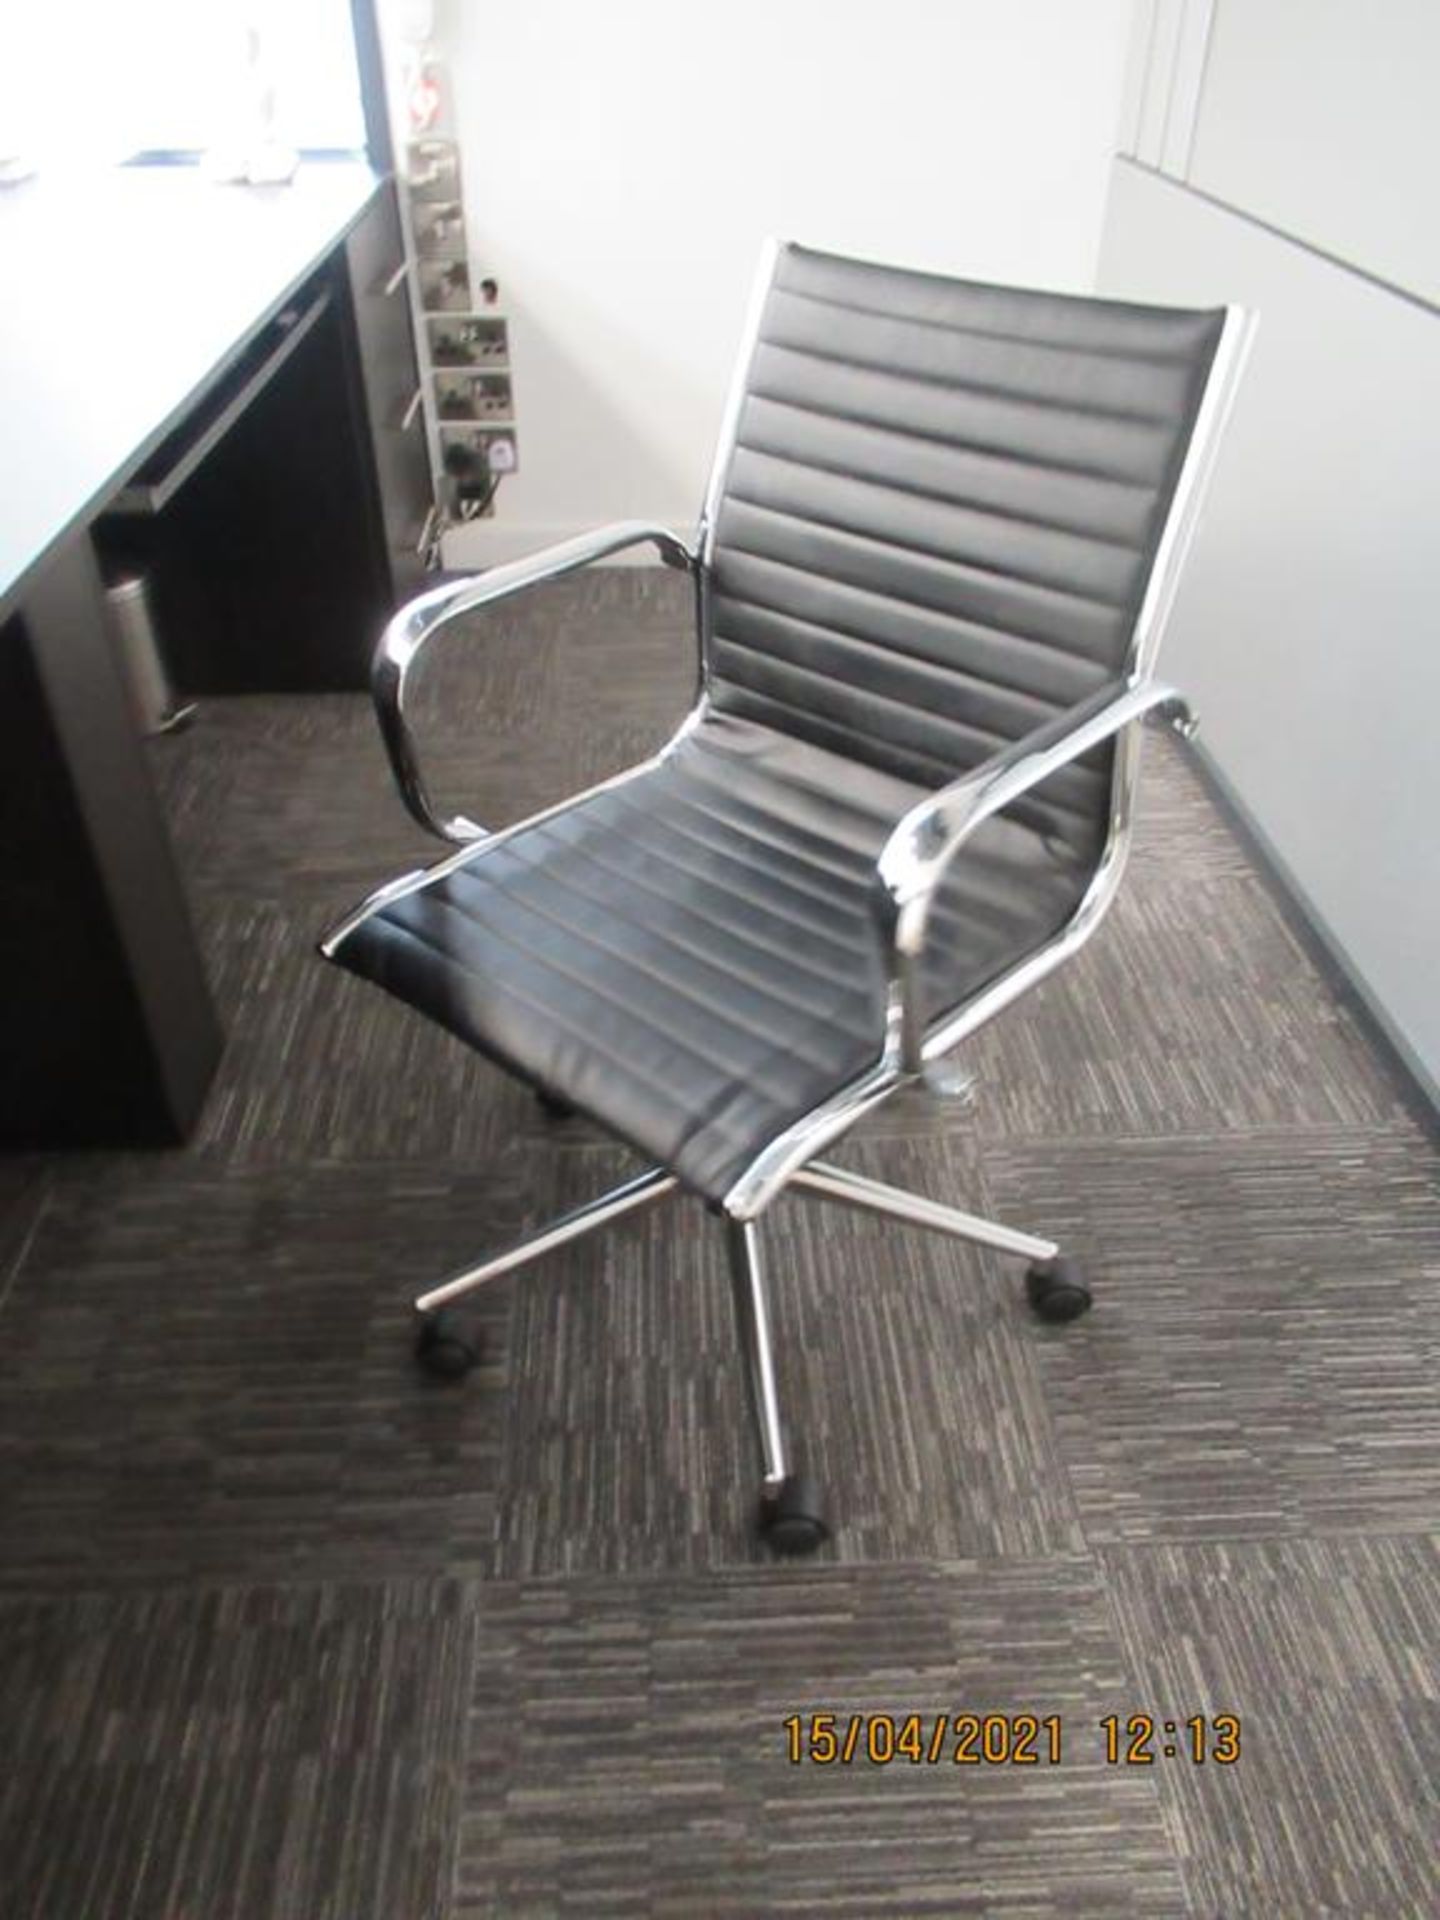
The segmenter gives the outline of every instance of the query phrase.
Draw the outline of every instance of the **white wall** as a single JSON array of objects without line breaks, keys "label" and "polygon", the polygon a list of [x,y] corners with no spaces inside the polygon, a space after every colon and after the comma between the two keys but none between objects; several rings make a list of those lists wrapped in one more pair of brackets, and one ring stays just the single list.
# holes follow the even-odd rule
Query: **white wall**
[{"label": "white wall", "polygon": [[693,0],[454,1],[437,9],[437,42],[451,60],[474,269],[498,275],[511,327],[521,471],[503,482],[497,516],[449,537],[447,561],[479,565],[617,517],[695,524],[759,247],[767,233],[907,264],[1073,289],[1092,286],[1133,0],[741,0],[701,7]]},{"label": "white wall", "polygon": [[[1431,738],[1440,702],[1440,617],[1434,584],[1435,426],[1440,414],[1440,313],[1405,282],[1423,283],[1427,256],[1398,242],[1407,233],[1433,243],[1434,168],[1417,174],[1400,158],[1435,137],[1424,85],[1379,83],[1416,13],[1402,0],[1367,9],[1318,0],[1146,0],[1136,32],[1149,38],[1148,76],[1128,126],[1154,172],[1125,160],[1115,166],[1099,275],[1100,289],[1124,297],[1191,303],[1237,300],[1259,311],[1260,331],[1167,644],[1164,671],[1194,694],[1203,716],[1202,748],[1421,1082],[1440,1100],[1440,763]],[[1162,52],[1177,6],[1210,15],[1209,46],[1197,69],[1194,37],[1169,32],[1175,63],[1167,75]],[[1432,16],[1427,81],[1440,57],[1440,15]],[[1185,100],[1183,114],[1156,112],[1164,98]]]}]

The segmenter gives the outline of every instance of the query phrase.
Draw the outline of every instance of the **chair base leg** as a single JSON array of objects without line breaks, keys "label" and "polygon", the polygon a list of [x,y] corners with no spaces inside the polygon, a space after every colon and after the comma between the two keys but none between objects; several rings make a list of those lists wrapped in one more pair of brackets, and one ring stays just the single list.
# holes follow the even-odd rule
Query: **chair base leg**
[{"label": "chair base leg", "polygon": [[863,1210],[877,1213],[1041,1263],[1054,1261],[1060,1252],[1056,1243],[1002,1225],[854,1173],[829,1163],[813,1162],[792,1175],[790,1187]]},{"label": "chair base leg", "polygon": [[760,1531],[775,1552],[791,1556],[812,1552],[829,1536],[817,1488],[805,1477],[792,1472],[780,1416],[766,1272],[756,1223],[727,1220],[725,1226],[733,1293],[744,1361],[748,1394],[759,1446],[762,1482],[759,1515]]},{"label": "chair base leg", "polygon": [[[791,1465],[780,1415],[767,1280],[757,1221],[723,1219],[733,1295],[761,1470],[760,1527],[769,1544],[780,1554],[812,1552],[829,1536],[816,1488]],[[1090,1305],[1089,1292],[1074,1265],[1061,1257],[1057,1245],[823,1162],[814,1162],[791,1175],[790,1185],[797,1190],[1026,1258],[1032,1263],[1027,1283],[1032,1306],[1044,1319],[1071,1319]],[[464,1330],[442,1309],[487,1283],[669,1195],[679,1185],[676,1175],[656,1166],[484,1261],[456,1273],[417,1298],[416,1307],[428,1320],[421,1330],[420,1355],[431,1370],[454,1377],[472,1368],[479,1356]]]},{"label": "chair base leg", "polygon": [[679,1185],[676,1176],[661,1168],[654,1168],[579,1208],[499,1254],[451,1276],[416,1299],[416,1310],[425,1315],[520,1267],[564,1245],[665,1197]]},{"label": "chair base leg", "polygon": [[756,1223],[726,1221],[726,1234],[733,1296],[742,1349],[747,1390],[759,1445],[763,1496],[774,1497],[788,1476],[788,1463],[779,1409],[767,1280]]}]

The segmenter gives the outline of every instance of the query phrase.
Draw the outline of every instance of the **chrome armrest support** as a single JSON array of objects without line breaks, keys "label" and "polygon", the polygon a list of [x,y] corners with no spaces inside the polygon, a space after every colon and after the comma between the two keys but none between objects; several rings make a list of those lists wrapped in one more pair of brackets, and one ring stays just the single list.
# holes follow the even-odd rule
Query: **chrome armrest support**
[{"label": "chrome armrest support", "polygon": [[902,1071],[917,1075],[923,1067],[926,1032],[922,964],[929,916],[940,883],[951,862],[981,823],[1042,781],[1156,708],[1188,739],[1197,725],[1186,700],[1171,686],[1153,681],[1109,683],[1087,699],[909,810],[891,832],[877,861],[874,905],[888,964],[887,1049]]},{"label": "chrome armrest support", "polygon": [[421,774],[417,749],[406,718],[405,701],[409,672],[427,642],[439,628],[456,618],[645,541],[653,542],[665,564],[687,572],[696,566],[695,557],[679,538],[663,527],[636,521],[619,523],[555,545],[530,556],[436,587],[412,599],[391,618],[378,646],[372,668],[372,690],[381,734],[398,788],[409,812],[422,827],[448,841],[462,844],[486,837],[487,830],[459,814],[445,821],[434,810]]}]

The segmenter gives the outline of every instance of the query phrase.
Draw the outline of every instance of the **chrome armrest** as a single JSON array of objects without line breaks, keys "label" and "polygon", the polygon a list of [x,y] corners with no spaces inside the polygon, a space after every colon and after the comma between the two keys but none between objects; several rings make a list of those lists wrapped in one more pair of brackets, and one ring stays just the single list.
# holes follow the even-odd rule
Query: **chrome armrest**
[{"label": "chrome armrest", "polygon": [[690,572],[696,558],[677,536],[663,528],[636,521],[618,523],[552,546],[533,555],[436,587],[408,601],[390,620],[378,645],[372,668],[372,689],[380,730],[398,788],[409,812],[422,827],[446,840],[463,844],[486,836],[487,830],[459,814],[445,821],[433,809],[420,770],[418,753],[404,713],[408,673],[430,637],[449,621],[639,543],[653,541],[666,565]]},{"label": "chrome armrest", "polygon": [[950,863],[980,824],[1042,781],[1152,710],[1159,709],[1187,738],[1195,731],[1195,718],[1184,697],[1164,682],[1114,682],[907,811],[891,832],[877,860],[876,911],[887,960],[889,1044],[905,1073],[921,1072],[926,1029],[921,973],[928,918],[940,883]]}]

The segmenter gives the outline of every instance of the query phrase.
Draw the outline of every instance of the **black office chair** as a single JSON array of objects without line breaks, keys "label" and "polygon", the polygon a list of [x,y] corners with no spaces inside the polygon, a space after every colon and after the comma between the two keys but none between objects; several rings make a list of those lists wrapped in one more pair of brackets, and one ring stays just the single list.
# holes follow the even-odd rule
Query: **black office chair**
[{"label": "black office chair", "polygon": [[[694,550],[665,529],[629,522],[420,596],[394,618],[377,654],[375,692],[384,738],[409,811],[460,850],[376,892],[322,943],[325,956],[386,988],[528,1082],[548,1105],[581,1109],[655,1162],[650,1171],[419,1297],[421,1356],[438,1371],[465,1372],[478,1355],[454,1300],[573,1239],[684,1188],[723,1221],[762,1457],[761,1525],[777,1551],[810,1550],[826,1536],[817,1491],[791,1467],[778,1410],[760,1221],[785,1188],[890,1215],[1027,1259],[1030,1304],[1044,1319],[1070,1319],[1091,1304],[1086,1280],[1054,1244],[855,1175],[816,1156],[878,1102],[919,1079],[955,1092],[942,1057],[1087,940],[1115,894],[1127,850],[1141,716],[1153,710],[1188,729],[1186,703],[1149,673],[1248,332],[1239,310],[1179,311],[980,285],[785,247],[768,258]],[[657,757],[525,822],[495,834],[431,808],[405,717],[407,673],[440,625],[640,541],[695,579],[701,668],[698,703]]]}]

